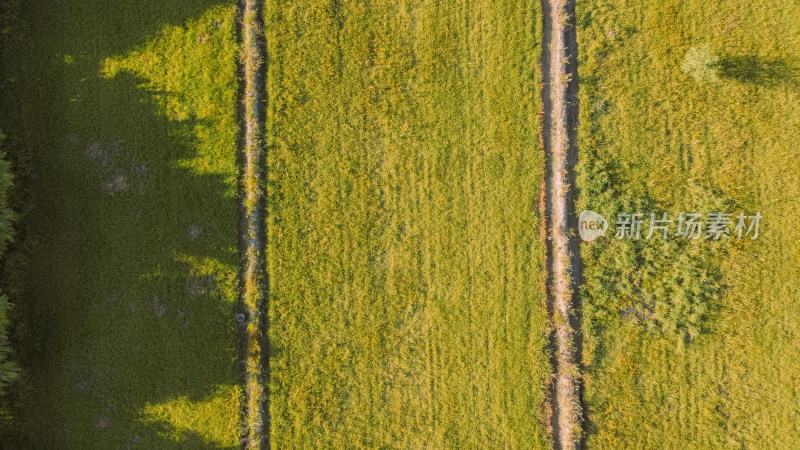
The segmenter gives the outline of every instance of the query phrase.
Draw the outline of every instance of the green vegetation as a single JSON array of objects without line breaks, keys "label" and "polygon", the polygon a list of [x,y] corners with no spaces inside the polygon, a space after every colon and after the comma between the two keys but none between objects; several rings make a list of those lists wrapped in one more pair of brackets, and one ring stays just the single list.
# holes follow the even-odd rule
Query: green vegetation
[{"label": "green vegetation", "polygon": [[197,448],[236,447],[240,374],[235,363],[236,345],[233,310],[237,296],[235,279],[239,260],[237,249],[235,35],[232,4],[220,1],[158,0],[134,1],[67,0],[56,2],[33,0],[23,3],[17,26],[2,54],[2,126],[18,155],[29,155],[25,165],[30,211],[26,217],[24,242],[25,260],[16,304],[18,355],[24,375],[13,405],[20,448]]},{"label": "green vegetation", "polygon": [[545,350],[547,318],[543,288],[544,248],[538,237],[538,200],[544,158],[539,141],[539,75],[541,20],[538,1],[462,2],[308,2],[267,2],[267,29],[270,60],[268,83],[269,194],[268,257],[270,279],[271,397],[272,442],[286,448],[548,448],[544,425],[544,387],[550,371]]},{"label": "green vegetation", "polygon": [[800,210],[800,150],[796,145],[800,132],[800,2],[654,1],[591,0],[577,3],[581,118],[579,134],[580,170],[578,211],[585,207],[603,213],[613,223],[618,212],[689,212],[762,213],[761,233],[757,240],[716,242],[614,242],[613,235],[583,246],[585,285],[583,289],[585,392],[589,418],[587,448],[795,448],[800,446],[799,405],[800,362],[797,357],[800,323],[796,312],[800,303],[800,244],[794,224]]},{"label": "green vegetation", "polygon": [[[568,312],[547,319],[545,247],[540,219],[545,161],[541,140],[541,1],[527,0],[318,2],[252,0],[240,16],[244,31],[238,44],[234,1],[198,0],[0,0],[0,128],[9,134],[0,156],[0,345],[0,427],[1,443],[16,448],[258,448],[267,438],[274,448],[551,448],[551,330]],[[580,115],[576,210],[592,209],[615,223],[619,213],[659,214],[737,212],[762,215],[759,239],[644,239],[615,239],[614,232],[581,246],[580,314],[586,448],[800,448],[800,317],[800,243],[795,225],[800,206],[800,1],[585,0],[577,3]],[[20,232],[11,248],[13,209],[18,211]],[[264,5],[263,37],[256,10]]]},{"label": "green vegetation", "polygon": [[[19,375],[19,369],[17,364],[12,358],[12,351],[9,341],[9,314],[11,306],[6,295],[0,295],[0,397],[2,397],[11,383],[16,380]],[[5,151],[0,151],[0,257],[4,255],[8,245],[13,239],[15,214],[9,207],[9,192],[13,184],[13,176],[10,163],[6,159]],[[7,406],[4,401],[0,401],[0,418],[8,414]],[[0,131],[0,146],[7,138]]]},{"label": "green vegetation", "polygon": [[[616,154],[600,152],[585,149],[579,184],[582,188],[582,200],[577,210],[592,208],[614,222],[618,213],[644,212],[646,217],[641,230],[641,239],[617,239],[613,230],[598,244],[583,247],[583,257],[586,262],[582,292],[588,299],[583,308],[584,327],[589,335],[601,333],[604,327],[617,321],[621,315],[643,326],[647,331],[659,333],[661,337],[673,340],[679,348],[709,328],[707,322],[714,316],[715,302],[723,294],[721,262],[730,248],[730,240],[682,239],[674,237],[677,224],[669,232],[670,239],[664,239],[661,231],[655,231],[653,239],[647,239],[651,211],[656,214],[656,219],[663,220],[664,205],[649,197],[646,187],[635,188],[635,182],[624,182],[615,166]],[[668,219],[675,220],[680,211],[734,211],[734,202],[695,184],[696,180],[687,180],[684,206],[675,211],[676,205],[669,205]]]}]

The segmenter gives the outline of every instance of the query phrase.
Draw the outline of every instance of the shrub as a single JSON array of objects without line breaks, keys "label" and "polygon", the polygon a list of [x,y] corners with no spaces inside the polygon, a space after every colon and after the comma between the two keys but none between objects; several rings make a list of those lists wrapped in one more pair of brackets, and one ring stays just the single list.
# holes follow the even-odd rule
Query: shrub
[{"label": "shrub", "polygon": [[[686,239],[675,237],[646,239],[648,221],[644,220],[641,239],[616,239],[612,230],[604,237],[582,246],[581,253],[586,263],[582,290],[585,326],[598,331],[614,320],[631,320],[639,323],[649,332],[683,342],[691,341],[706,329],[713,314],[715,300],[721,297],[723,286],[721,282],[721,263],[729,245],[727,240]],[[578,182],[585,187],[581,195],[583,206],[604,215],[612,228],[619,212],[643,212],[649,220],[649,213],[667,211],[670,219],[675,219],[679,208],[686,212],[733,211],[734,203],[693,179],[687,180],[687,187],[685,205],[663,205],[649,197],[644,186],[637,188],[622,180],[617,174],[612,162],[606,161],[599,155],[581,166],[580,176],[585,180]]]},{"label": "shrub", "polygon": [[718,57],[713,54],[708,45],[698,47],[692,47],[688,49],[681,67],[682,71],[697,80],[713,82],[718,80],[718,73],[720,65]]},{"label": "shrub", "polygon": [[11,350],[7,334],[7,329],[9,324],[8,313],[10,305],[6,296],[2,295],[0,298],[0,395],[4,394],[6,388],[19,376],[19,370],[16,364],[10,357]]}]

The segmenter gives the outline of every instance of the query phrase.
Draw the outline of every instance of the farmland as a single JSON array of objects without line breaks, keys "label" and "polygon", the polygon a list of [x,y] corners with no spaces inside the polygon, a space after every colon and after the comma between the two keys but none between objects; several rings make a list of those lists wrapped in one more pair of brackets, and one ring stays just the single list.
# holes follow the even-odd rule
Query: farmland
[{"label": "farmland", "polygon": [[[800,204],[800,1],[637,0],[443,0],[439,2],[274,0],[0,0],[0,380],[0,447],[57,449],[284,448],[599,448],[800,448],[800,242],[794,227]],[[665,213],[674,219],[683,213],[760,215],[759,238],[687,239],[683,237],[627,239],[613,230],[619,213]],[[612,230],[589,243],[578,240],[577,212],[589,209],[609,220]]]},{"label": "farmland", "polygon": [[[683,246],[630,245],[600,241],[582,247],[585,281],[583,292],[585,388],[588,421],[587,448],[794,448],[799,445],[798,408],[800,322],[796,314],[800,298],[800,244],[794,224],[798,215],[800,108],[800,2],[635,1],[591,0],[578,3],[577,21],[581,108],[578,212],[587,207],[613,218],[620,211],[698,211],[759,212],[763,217],[759,239],[718,243],[705,241]],[[642,313],[655,305],[663,314],[659,320]]]},{"label": "farmland", "polygon": [[549,370],[545,351],[547,319],[542,279],[545,251],[537,235],[539,186],[543,169],[543,153],[539,143],[539,2],[441,2],[437,4],[387,1],[334,3],[269,1],[266,14],[270,60],[268,83],[270,105],[267,126],[269,160],[268,255],[270,282],[271,400],[272,442],[285,447],[517,448],[547,446],[543,415],[544,387]]},{"label": "farmland", "polygon": [[24,374],[14,402],[19,448],[160,448],[225,447],[236,446],[239,386],[233,316],[237,254],[235,37],[232,5],[207,1],[156,1],[118,2],[75,0],[56,2],[26,1],[3,54],[2,128],[8,133],[9,156],[16,168],[26,169],[18,177],[31,208],[24,219],[22,247],[14,249],[20,287],[15,293],[17,326],[14,339]]},{"label": "farmland", "polygon": [[[549,446],[545,428],[545,387],[548,377],[543,246],[539,238],[539,189],[544,162],[539,140],[539,3],[507,1],[496,9],[487,3],[420,5],[379,1],[370,5],[269,2],[264,9],[270,65],[264,89],[270,99],[266,123],[270,197],[267,205],[269,304],[272,375],[268,385],[270,441],[279,446],[484,446],[489,444]],[[56,7],[35,1],[25,5],[3,55],[3,127],[9,131],[26,188],[20,194],[29,205],[11,277],[20,285],[16,341],[26,377],[13,398],[16,442],[19,446],[82,448],[235,447],[241,430],[239,398],[250,399],[254,391],[243,392],[234,325],[238,289],[236,40],[233,5],[216,2],[60,2]]]}]

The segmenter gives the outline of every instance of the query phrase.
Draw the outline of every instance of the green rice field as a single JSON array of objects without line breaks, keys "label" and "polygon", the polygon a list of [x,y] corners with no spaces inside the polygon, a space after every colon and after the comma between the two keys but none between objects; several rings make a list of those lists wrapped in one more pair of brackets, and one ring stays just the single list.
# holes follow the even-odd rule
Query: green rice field
[{"label": "green rice field", "polygon": [[[566,42],[577,39],[577,104],[549,105],[549,86],[569,81],[568,69],[548,78],[552,37],[544,30],[563,2],[519,0],[265,1],[248,17],[249,44],[241,43],[241,2],[214,0],[0,0],[0,153],[0,291],[13,306],[0,299],[0,449],[224,449],[261,447],[311,449],[561,449],[552,383],[559,371],[553,330],[565,324],[553,316],[552,231],[548,227],[547,169],[554,159],[546,117],[579,117],[559,139],[577,147],[577,162],[563,173],[577,195],[569,217],[591,209],[606,218],[610,228],[604,237],[580,243],[574,298],[576,380],[580,388],[580,449],[800,448],[800,239],[794,225],[800,204],[800,1],[679,0],[567,0]],[[675,228],[681,213],[731,213],[730,237],[686,239]],[[259,218],[266,231],[265,251],[242,250],[243,235],[242,216]],[[617,238],[619,213],[643,213],[642,239]],[[646,238],[650,213],[675,219],[666,239]],[[737,238],[734,226],[738,214],[760,217],[759,233]],[[241,167],[252,147],[267,155],[251,173],[265,174],[261,185]],[[7,231],[6,202],[16,211],[15,239],[2,254]],[[264,62],[265,80],[247,76]],[[11,188],[2,152],[14,176]]]}]

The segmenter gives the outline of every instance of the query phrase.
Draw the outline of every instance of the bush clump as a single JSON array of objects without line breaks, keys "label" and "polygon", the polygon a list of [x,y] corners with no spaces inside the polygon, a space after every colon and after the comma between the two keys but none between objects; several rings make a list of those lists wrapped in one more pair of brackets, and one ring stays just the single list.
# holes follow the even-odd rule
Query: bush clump
[{"label": "bush clump", "polygon": [[[606,236],[582,246],[581,253],[585,263],[582,292],[585,326],[596,329],[604,327],[614,320],[630,320],[641,324],[647,331],[684,342],[690,341],[705,331],[724,288],[721,281],[721,263],[731,240],[691,239],[674,236],[675,224],[671,229],[667,240],[658,235],[646,240],[649,229],[649,220],[651,211],[660,219],[662,211],[668,211],[668,219],[675,219],[679,211],[704,213],[716,211],[732,211],[733,202],[692,180],[687,183],[686,206],[670,205],[666,208],[648,196],[645,188],[635,189],[617,176],[612,164],[600,158],[582,167],[583,187],[582,202],[590,202],[584,206],[601,214],[608,220],[610,229]],[[620,212],[640,212],[645,214],[641,237],[637,239],[624,238],[616,239],[613,229]]]},{"label": "bush clump", "polygon": [[713,82],[718,80],[718,73],[720,65],[719,59],[710,49],[708,45],[697,47],[692,47],[687,50],[681,68],[683,72],[698,80],[709,82]]}]

